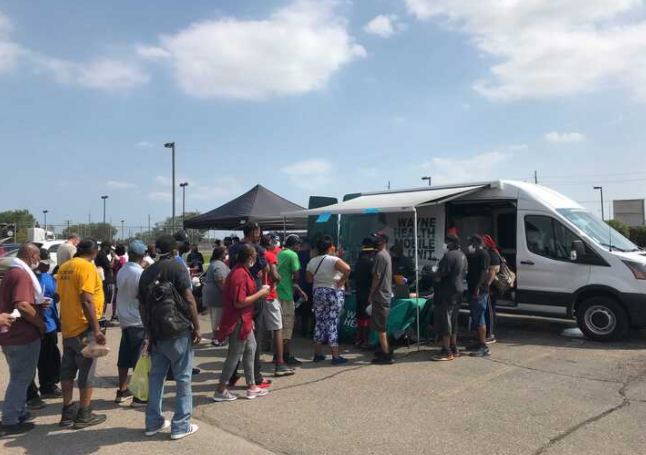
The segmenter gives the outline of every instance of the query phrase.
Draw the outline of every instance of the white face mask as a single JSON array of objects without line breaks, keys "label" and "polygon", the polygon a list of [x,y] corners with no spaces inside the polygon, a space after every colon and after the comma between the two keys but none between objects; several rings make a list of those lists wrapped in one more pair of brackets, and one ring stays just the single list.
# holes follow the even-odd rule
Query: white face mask
[{"label": "white face mask", "polygon": [[251,261],[248,266],[249,268],[253,268],[256,262],[257,261]]},{"label": "white face mask", "polygon": [[448,244],[444,243],[443,246],[443,251],[444,253],[448,252]]},{"label": "white face mask", "polygon": [[39,266],[39,261],[34,263],[33,264],[32,262],[30,266],[32,270],[37,270]]},{"label": "white face mask", "polygon": [[471,245],[469,245],[468,249],[469,253],[473,254],[477,251],[476,250],[475,246]]}]

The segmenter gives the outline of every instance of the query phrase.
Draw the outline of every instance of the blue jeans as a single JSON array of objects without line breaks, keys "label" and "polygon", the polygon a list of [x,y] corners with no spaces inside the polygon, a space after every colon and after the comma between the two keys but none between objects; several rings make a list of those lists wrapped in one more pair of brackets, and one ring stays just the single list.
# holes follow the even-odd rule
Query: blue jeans
[{"label": "blue jeans", "polygon": [[488,309],[489,293],[481,291],[477,298],[472,295],[470,298],[470,309],[472,321],[472,328],[475,330],[480,327],[486,327],[486,314]]},{"label": "blue jeans", "polygon": [[151,369],[149,379],[149,400],[146,412],[146,431],[153,431],[162,427],[165,420],[162,414],[162,404],[164,392],[164,384],[169,368],[172,370],[176,383],[175,412],[172,420],[171,435],[187,433],[189,430],[192,411],[192,392],[191,388],[193,352],[190,330],[185,333],[172,339],[155,341],[151,354]]},{"label": "blue jeans", "polygon": [[19,419],[26,414],[26,397],[28,387],[34,378],[36,373],[40,351],[41,340],[39,339],[25,345],[2,346],[2,350],[4,354],[9,367],[10,376],[9,383],[6,390],[4,402],[2,406],[2,421],[3,425],[14,425],[19,423]]}]

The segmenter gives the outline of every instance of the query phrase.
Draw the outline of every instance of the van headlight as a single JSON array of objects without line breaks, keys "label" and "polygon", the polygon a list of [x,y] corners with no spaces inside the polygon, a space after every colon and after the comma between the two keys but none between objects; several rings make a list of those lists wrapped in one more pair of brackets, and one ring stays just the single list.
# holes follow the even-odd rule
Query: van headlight
[{"label": "van headlight", "polygon": [[621,260],[631,271],[636,279],[641,280],[646,280],[646,264],[635,262],[625,260]]}]

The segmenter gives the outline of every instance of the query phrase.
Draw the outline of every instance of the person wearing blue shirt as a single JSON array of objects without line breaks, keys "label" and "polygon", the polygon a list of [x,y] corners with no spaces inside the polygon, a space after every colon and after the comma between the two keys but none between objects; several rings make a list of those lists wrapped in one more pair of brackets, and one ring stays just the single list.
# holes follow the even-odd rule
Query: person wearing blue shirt
[{"label": "person wearing blue shirt", "polygon": [[38,380],[40,387],[37,387],[34,379],[28,389],[27,396],[28,404],[31,408],[36,409],[44,405],[41,398],[59,398],[63,395],[58,385],[60,381],[60,372],[61,356],[58,346],[58,333],[60,329],[60,322],[57,307],[58,296],[56,292],[56,281],[49,271],[51,263],[48,251],[41,249],[41,261],[36,271],[36,275],[41,285],[44,297],[52,298],[52,304],[41,312],[47,328],[42,340],[38,364]]}]

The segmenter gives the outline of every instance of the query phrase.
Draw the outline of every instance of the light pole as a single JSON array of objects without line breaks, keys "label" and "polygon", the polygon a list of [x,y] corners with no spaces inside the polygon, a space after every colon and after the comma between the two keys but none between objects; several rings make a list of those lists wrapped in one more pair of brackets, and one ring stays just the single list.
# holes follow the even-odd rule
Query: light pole
[{"label": "light pole", "polygon": [[43,210],[42,212],[44,215],[44,221],[45,239],[47,236],[47,216],[48,210]]},{"label": "light pole", "polygon": [[172,152],[172,216],[171,221],[172,231],[175,232],[175,142],[169,142],[164,145],[166,149],[167,148],[171,148]]},{"label": "light pole", "polygon": [[189,184],[188,182],[183,182],[185,183],[180,183],[179,186],[182,187],[183,196],[182,215],[182,228],[184,228],[185,214],[185,195],[186,187],[190,185]]},{"label": "light pole", "polygon": [[100,197],[103,201],[103,228],[106,229],[106,202],[109,196],[105,195],[104,195]]},{"label": "light pole", "polygon": [[124,220],[121,220],[121,239],[124,240]]},{"label": "light pole", "polygon": [[596,186],[592,189],[598,190],[600,191],[601,205],[601,210],[602,220],[606,221],[605,220],[604,211],[604,206],[603,187],[601,186]]},{"label": "light pole", "polygon": [[426,176],[422,177],[423,182],[424,181],[428,181],[428,186],[431,187],[431,176]]}]

